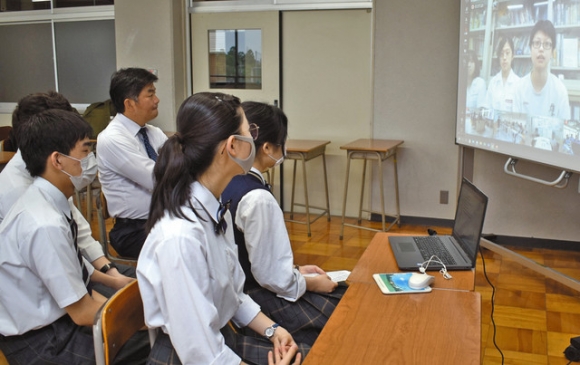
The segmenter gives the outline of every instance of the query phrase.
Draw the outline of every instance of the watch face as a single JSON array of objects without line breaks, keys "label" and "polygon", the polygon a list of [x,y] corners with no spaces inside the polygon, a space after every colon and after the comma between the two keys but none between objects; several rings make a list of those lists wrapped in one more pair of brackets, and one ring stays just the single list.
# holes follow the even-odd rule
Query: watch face
[{"label": "watch face", "polygon": [[265,336],[269,338],[273,336],[274,332],[274,329],[270,327],[268,327],[265,331]]}]

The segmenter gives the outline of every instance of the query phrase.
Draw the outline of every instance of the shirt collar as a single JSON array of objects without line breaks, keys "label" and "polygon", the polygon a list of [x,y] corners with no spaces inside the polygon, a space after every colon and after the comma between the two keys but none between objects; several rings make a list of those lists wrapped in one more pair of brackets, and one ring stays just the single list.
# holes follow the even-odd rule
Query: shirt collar
[{"label": "shirt collar", "polygon": [[[142,127],[140,126],[135,122],[121,113],[116,114],[116,118],[132,135],[137,136],[137,135],[139,131]],[[145,127],[147,126],[146,124]]]},{"label": "shirt collar", "polygon": [[215,223],[217,223],[217,219],[216,214],[220,207],[220,203],[207,188],[197,181],[192,184],[191,189],[193,198],[198,202]]},{"label": "shirt collar", "polygon": [[57,208],[60,210],[70,219],[71,209],[67,199],[63,193],[55,186],[47,180],[41,177],[36,177],[33,183],[33,185],[50,197],[54,202]]},{"label": "shirt collar", "polygon": [[254,167],[252,167],[249,173],[250,173],[254,176],[260,179],[261,183],[264,185],[266,185],[266,182],[263,176],[259,170]]}]

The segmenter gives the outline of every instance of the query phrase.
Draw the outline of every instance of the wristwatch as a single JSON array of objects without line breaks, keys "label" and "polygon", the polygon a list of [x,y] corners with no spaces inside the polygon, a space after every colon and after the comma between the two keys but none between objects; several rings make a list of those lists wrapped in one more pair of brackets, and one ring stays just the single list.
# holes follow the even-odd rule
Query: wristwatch
[{"label": "wristwatch", "polygon": [[277,327],[279,327],[279,324],[275,323],[271,326],[266,328],[264,332],[264,336],[268,339],[270,339],[274,334]]},{"label": "wristwatch", "polygon": [[110,262],[101,267],[99,271],[106,274],[109,270],[113,268],[117,268],[116,264],[112,262]]}]

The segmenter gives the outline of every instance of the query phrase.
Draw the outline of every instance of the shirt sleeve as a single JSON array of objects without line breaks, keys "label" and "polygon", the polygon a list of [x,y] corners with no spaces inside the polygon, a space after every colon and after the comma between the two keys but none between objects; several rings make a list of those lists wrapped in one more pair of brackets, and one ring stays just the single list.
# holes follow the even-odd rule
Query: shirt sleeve
[{"label": "shirt sleeve", "polygon": [[291,245],[286,228],[282,211],[271,193],[262,189],[256,189],[246,194],[239,202],[235,221],[238,228],[243,232],[253,275],[257,282],[263,287],[275,293],[280,297],[290,301],[295,301],[303,295],[306,290],[306,283],[304,278],[298,271],[293,268],[293,257]]},{"label": "shirt sleeve", "polygon": [[[213,298],[208,275],[211,271],[207,261],[208,253],[196,236],[184,237],[173,237],[157,247],[155,255],[160,267],[173,268],[169,270],[160,270],[160,284],[163,289],[166,309],[166,326],[171,335],[172,343],[180,359],[186,359],[184,363],[199,364],[239,364],[241,360],[226,344],[220,331],[221,327],[220,320],[214,301],[221,298]],[[227,272],[223,280],[229,279]]]},{"label": "shirt sleeve", "polygon": [[137,146],[136,141],[133,137],[126,135],[116,134],[114,135],[107,135],[106,138],[100,138],[97,144],[98,157],[106,166],[117,174],[131,181],[146,190],[152,192],[154,187],[153,170],[155,162],[142,153]]},{"label": "shirt sleeve", "polygon": [[71,208],[72,215],[76,222],[78,227],[78,235],[77,242],[82,255],[91,263],[104,255],[103,249],[100,243],[92,237],[92,231],[88,222],[70,199],[69,204]]}]

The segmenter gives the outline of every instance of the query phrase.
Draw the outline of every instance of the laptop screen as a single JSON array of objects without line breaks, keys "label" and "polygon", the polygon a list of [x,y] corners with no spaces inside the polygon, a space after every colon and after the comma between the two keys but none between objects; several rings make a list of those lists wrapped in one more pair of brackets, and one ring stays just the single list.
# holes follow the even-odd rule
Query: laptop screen
[{"label": "laptop screen", "polygon": [[474,261],[477,254],[478,249],[485,216],[488,199],[481,191],[465,178],[463,178],[456,213],[453,230],[453,235],[469,257]]}]

